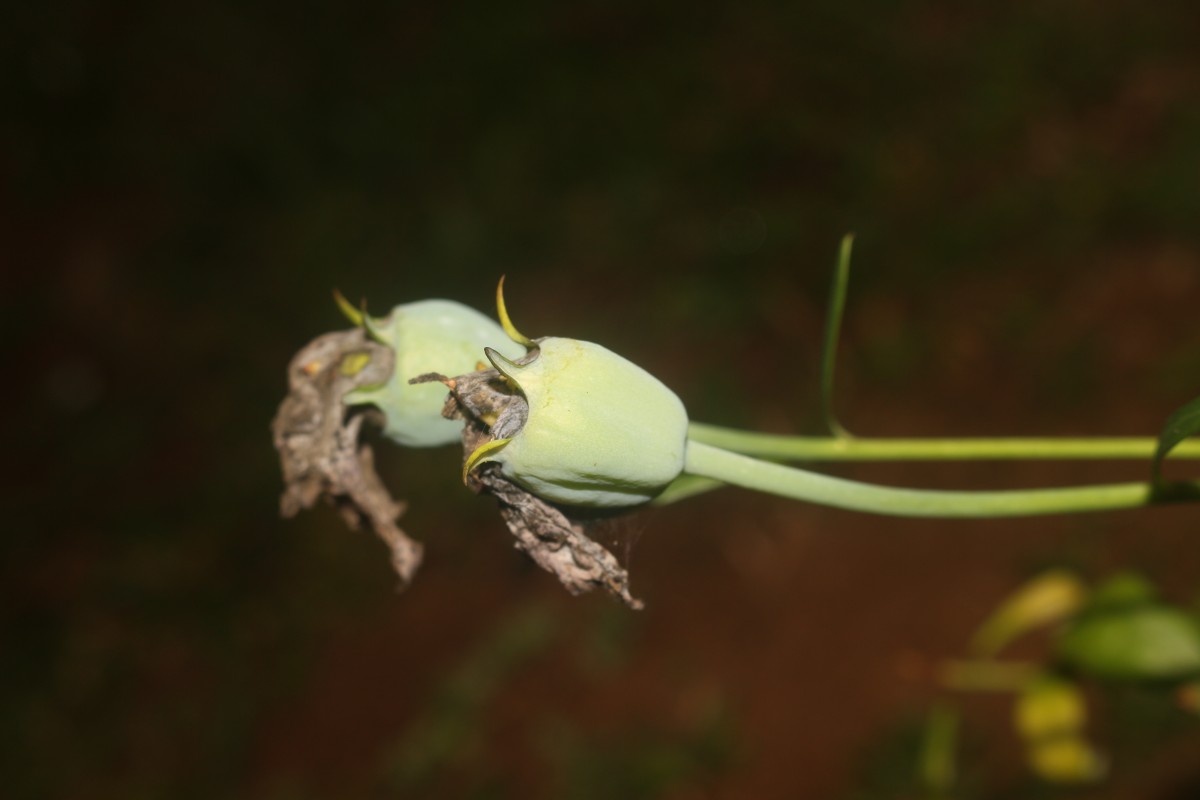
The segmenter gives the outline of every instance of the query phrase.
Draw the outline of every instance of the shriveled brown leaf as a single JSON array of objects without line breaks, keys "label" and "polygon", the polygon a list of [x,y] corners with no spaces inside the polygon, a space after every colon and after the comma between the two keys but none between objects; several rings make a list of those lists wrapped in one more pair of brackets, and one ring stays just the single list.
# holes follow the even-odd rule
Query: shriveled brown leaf
[{"label": "shriveled brown leaf", "polygon": [[280,504],[282,516],[291,517],[303,509],[311,508],[322,496],[332,502],[352,529],[368,525],[390,549],[393,567],[405,585],[409,582],[421,562],[423,548],[400,529],[396,523],[406,505],[393,499],[376,472],[371,447],[358,441],[367,411],[347,406],[343,399],[348,391],[385,382],[392,373],[395,361],[391,349],[369,340],[361,329],[325,334],[313,340],[293,357],[288,370],[289,391],[272,422],[273,441],[279,454],[285,485]]}]

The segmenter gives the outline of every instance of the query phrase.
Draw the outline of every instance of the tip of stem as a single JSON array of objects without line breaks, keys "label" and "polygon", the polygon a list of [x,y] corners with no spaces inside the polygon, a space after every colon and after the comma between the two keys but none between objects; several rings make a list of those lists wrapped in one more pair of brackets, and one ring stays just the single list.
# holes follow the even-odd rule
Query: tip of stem
[{"label": "tip of stem", "polygon": [[364,321],[364,313],[353,306],[339,290],[335,288],[333,291],[333,297],[337,306],[340,311],[350,322],[356,326],[362,326]]}]

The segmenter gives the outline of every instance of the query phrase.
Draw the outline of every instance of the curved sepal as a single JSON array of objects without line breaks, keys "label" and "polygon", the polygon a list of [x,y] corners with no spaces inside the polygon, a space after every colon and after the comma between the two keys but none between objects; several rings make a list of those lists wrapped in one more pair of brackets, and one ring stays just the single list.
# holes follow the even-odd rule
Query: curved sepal
[{"label": "curved sepal", "polygon": [[496,293],[497,312],[501,326],[513,341],[531,349],[536,347],[536,343],[516,329],[507,312],[503,291],[505,276],[502,276],[499,281]]},{"label": "curved sepal", "polygon": [[515,378],[522,365],[506,357],[491,347],[485,347],[484,350],[485,355],[491,363],[494,368],[507,378],[511,379]]},{"label": "curved sepal", "polygon": [[502,438],[490,441],[476,448],[464,462],[462,473],[462,479],[465,485],[469,474],[476,468],[483,463],[495,460],[493,455],[510,442],[512,438]]}]

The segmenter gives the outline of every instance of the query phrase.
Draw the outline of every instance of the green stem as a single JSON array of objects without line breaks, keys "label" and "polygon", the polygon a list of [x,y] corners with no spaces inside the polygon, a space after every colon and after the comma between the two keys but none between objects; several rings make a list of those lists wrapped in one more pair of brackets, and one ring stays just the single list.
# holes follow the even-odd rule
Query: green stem
[{"label": "green stem", "polygon": [[1184,482],[1156,488],[1150,483],[1125,483],[1063,488],[993,491],[922,490],[881,486],[829,476],[752,458],[717,448],[699,441],[689,440],[684,469],[686,473],[769,494],[851,510],[898,516],[968,518],[989,518],[1129,509],[1160,503],[1200,499],[1200,482]]},{"label": "green stem", "polygon": [[[1060,438],[904,438],[814,437],[779,435],[744,431],[693,422],[689,428],[690,440],[755,457],[792,461],[900,461],[1035,459],[1149,459],[1154,455],[1158,440],[1148,437]],[[1200,459],[1200,438],[1180,442],[1170,453],[1169,458]]]}]

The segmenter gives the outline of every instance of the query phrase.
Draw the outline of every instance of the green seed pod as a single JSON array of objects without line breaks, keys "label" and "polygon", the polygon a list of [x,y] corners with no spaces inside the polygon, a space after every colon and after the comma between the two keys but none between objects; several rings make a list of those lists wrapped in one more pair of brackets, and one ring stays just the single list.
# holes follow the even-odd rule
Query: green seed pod
[{"label": "green seed pod", "polygon": [[441,413],[447,394],[446,388],[438,383],[409,384],[408,379],[431,372],[452,376],[475,371],[485,347],[492,346],[517,358],[525,348],[508,340],[506,333],[497,323],[474,309],[449,300],[427,300],[396,306],[386,318],[374,320],[340,300],[344,313],[364,325],[373,337],[394,350],[395,368],[387,384],[352,392],[344,398],[348,404],[374,404],[386,415],[385,435],[402,445],[413,447],[429,447],[459,442],[463,423],[443,418]]},{"label": "green seed pod", "polygon": [[[683,404],[673,392],[642,368],[599,345],[571,339],[550,337],[539,340],[528,358],[516,363],[490,347],[486,352],[493,365],[519,389],[527,402],[527,417],[517,431],[507,436],[509,425],[499,421],[493,431],[502,436],[477,449],[466,462],[464,473],[485,462],[499,462],[504,476],[548,501],[566,505],[603,508],[636,505],[652,499],[683,471],[688,419]],[[535,344],[513,330],[501,303],[500,318],[514,339]]]}]

